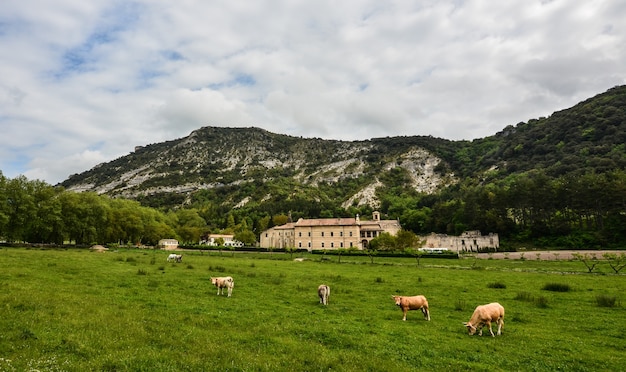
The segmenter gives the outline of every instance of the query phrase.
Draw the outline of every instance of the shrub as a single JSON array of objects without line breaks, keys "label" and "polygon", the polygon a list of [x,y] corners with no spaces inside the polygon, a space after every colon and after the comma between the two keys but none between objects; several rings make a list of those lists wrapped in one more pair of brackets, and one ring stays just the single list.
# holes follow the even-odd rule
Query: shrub
[{"label": "shrub", "polygon": [[542,289],[544,290],[556,292],[569,292],[572,288],[568,285],[570,284],[552,283],[547,283]]},{"label": "shrub", "polygon": [[226,268],[218,265],[219,266],[212,267],[214,266],[209,266],[209,271],[225,272],[226,270]]},{"label": "shrub", "polygon": [[596,301],[597,306],[602,307],[614,307],[618,305],[619,305],[615,296],[601,295],[597,295],[595,299]]},{"label": "shrub", "polygon": [[548,306],[548,301],[546,297],[542,296],[541,296],[537,298],[535,302],[536,304],[539,308],[547,308]]},{"label": "shrub", "polygon": [[519,292],[515,297],[515,298],[513,299],[522,301],[533,302],[534,300],[534,296],[529,292]]},{"label": "shrub", "polygon": [[138,269],[137,274],[138,275],[147,275],[147,271],[143,269]]},{"label": "shrub", "polygon": [[375,281],[377,282],[375,283],[383,283],[384,281],[384,279],[380,277],[377,277]]},{"label": "shrub", "polygon": [[486,286],[489,288],[500,289],[505,289],[506,287],[507,286],[503,283],[499,282],[493,282],[495,283],[490,283]]},{"label": "shrub", "polygon": [[456,311],[464,311],[466,307],[466,302],[462,300],[458,299],[457,299],[455,303],[455,307],[454,307]]}]

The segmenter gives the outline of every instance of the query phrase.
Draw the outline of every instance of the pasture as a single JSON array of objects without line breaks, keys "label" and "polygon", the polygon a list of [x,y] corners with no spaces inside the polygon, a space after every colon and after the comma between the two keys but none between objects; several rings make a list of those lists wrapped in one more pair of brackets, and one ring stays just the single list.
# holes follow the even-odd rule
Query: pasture
[{"label": "pasture", "polygon": [[[588,274],[581,263],[567,261],[471,260],[422,259],[419,267],[414,259],[376,257],[373,264],[367,259],[336,258],[321,261],[320,256],[304,255],[305,262],[294,262],[288,254],[216,253],[185,252],[182,263],[166,262],[168,251],[121,250],[98,253],[82,250],[3,248],[0,252],[0,371],[317,371],[496,370],[573,371],[626,370],[626,314],[625,303],[626,277],[600,268],[598,273]],[[507,309],[502,337],[468,336],[462,322],[468,321],[476,305],[498,301]],[[390,295],[425,295],[430,303],[431,321],[425,321],[420,311],[409,311],[406,322]],[[232,297],[218,296],[209,276],[233,276],[235,283]],[[332,288],[328,306],[319,305],[316,287],[324,282]]]}]

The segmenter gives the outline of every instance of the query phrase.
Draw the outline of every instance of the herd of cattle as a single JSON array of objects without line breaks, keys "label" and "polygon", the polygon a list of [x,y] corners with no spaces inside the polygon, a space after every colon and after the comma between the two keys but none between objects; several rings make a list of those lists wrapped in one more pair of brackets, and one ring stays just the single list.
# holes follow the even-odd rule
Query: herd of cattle
[{"label": "herd of cattle", "polygon": [[[491,323],[494,322],[498,325],[497,335],[501,335],[504,322],[505,311],[503,306],[496,302],[488,304],[477,306],[468,322],[463,323],[467,328],[469,335],[473,335],[478,331],[480,336],[482,336],[482,329],[485,325],[488,326],[491,336],[495,338]],[[430,315],[428,302],[425,296],[421,295],[413,296],[405,296],[391,295],[396,305],[400,307],[403,312],[403,321],[406,321],[407,313],[410,310],[419,310],[423,313],[425,320],[430,321]],[[227,288],[227,297],[231,297],[234,284],[234,279],[230,276],[224,277],[210,277],[211,282],[217,289],[217,295],[224,294],[224,288]],[[318,295],[320,303],[324,305],[328,304],[330,293],[330,287],[325,284],[318,285]],[[167,259],[168,262],[182,263],[182,255],[170,254]]]}]

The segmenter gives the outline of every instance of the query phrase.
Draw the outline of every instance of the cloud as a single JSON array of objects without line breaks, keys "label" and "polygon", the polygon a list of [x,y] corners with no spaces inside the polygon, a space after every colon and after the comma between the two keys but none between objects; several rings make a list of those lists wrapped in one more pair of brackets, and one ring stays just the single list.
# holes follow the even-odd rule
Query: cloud
[{"label": "cloud", "polygon": [[332,139],[357,140],[386,136],[429,135],[455,140],[490,136],[508,125],[551,114],[626,81],[625,5],[619,2],[595,1],[572,3],[561,0],[492,2],[481,0],[360,1],[320,2],[274,0],[247,2],[139,0],[82,2],[59,0],[54,3],[26,0],[0,3],[0,123],[6,143],[0,150],[0,170],[8,177],[24,174],[54,183],[132,151],[133,147],[183,137],[201,126],[257,126],[276,133]]}]

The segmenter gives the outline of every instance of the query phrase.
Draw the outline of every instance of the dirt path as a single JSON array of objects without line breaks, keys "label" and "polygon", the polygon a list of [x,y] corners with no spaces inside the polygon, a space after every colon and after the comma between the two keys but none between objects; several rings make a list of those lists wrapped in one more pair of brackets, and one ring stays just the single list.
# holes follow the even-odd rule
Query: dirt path
[{"label": "dirt path", "polygon": [[483,259],[493,258],[494,259],[519,259],[523,256],[525,259],[532,260],[570,260],[574,258],[574,254],[578,253],[582,254],[595,255],[596,258],[601,259],[604,253],[622,253],[625,251],[592,250],[594,251],[584,250],[555,250],[553,251],[536,251],[514,252],[479,253],[474,255],[477,257]]}]

